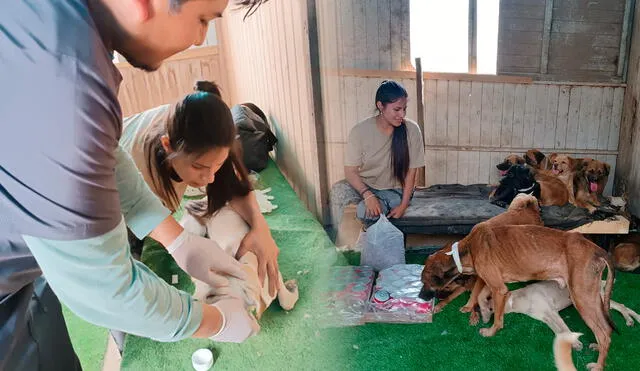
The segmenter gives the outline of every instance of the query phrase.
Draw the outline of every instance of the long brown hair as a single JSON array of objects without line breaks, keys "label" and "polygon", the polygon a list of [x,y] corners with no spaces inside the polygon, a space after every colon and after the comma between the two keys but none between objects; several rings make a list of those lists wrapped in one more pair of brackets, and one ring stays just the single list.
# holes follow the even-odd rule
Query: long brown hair
[{"label": "long brown hair", "polygon": [[[178,156],[200,156],[214,148],[230,148],[229,155],[216,174],[215,181],[206,187],[209,206],[207,213],[212,214],[233,198],[245,196],[252,190],[247,171],[238,155],[235,125],[229,108],[222,99],[219,88],[215,83],[207,81],[198,81],[193,92],[173,106],[164,126],[159,126],[147,136],[144,145],[144,152],[148,168],[157,170],[149,172],[154,186],[160,197],[174,213],[181,204],[171,180],[182,181],[170,165],[172,159]],[[170,146],[175,151],[168,155],[162,145],[161,137],[167,134]]]},{"label": "long brown hair", "polygon": [[[406,178],[409,168],[410,157],[408,144],[406,124],[404,121],[400,126],[394,127],[392,135],[391,154],[391,168],[394,176],[401,184],[404,188]],[[396,101],[401,98],[407,98],[408,94],[405,88],[400,84],[392,80],[384,80],[376,91],[375,102],[381,102],[383,106]]]}]

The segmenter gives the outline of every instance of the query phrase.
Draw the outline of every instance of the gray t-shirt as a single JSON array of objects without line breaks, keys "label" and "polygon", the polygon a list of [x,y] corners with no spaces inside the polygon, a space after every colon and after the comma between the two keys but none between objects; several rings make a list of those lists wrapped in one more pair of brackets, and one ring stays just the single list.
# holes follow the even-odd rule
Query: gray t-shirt
[{"label": "gray t-shirt", "polygon": [[[35,261],[19,237],[23,234],[58,240],[84,239],[101,235],[116,228],[122,217],[114,169],[116,165],[115,151],[121,131],[121,110],[117,97],[121,77],[100,37],[84,0],[26,0],[4,2],[0,14],[0,108],[0,121],[2,128],[2,144],[0,148],[0,292],[13,289],[40,274]],[[13,273],[21,276],[17,281],[5,282]]]}]

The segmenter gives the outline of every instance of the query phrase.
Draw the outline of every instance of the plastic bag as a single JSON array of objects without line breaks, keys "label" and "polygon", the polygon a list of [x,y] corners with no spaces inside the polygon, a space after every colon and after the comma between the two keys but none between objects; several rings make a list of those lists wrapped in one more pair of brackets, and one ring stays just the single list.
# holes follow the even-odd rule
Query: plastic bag
[{"label": "plastic bag", "polygon": [[414,264],[399,264],[380,271],[375,284],[365,317],[366,322],[411,323],[423,323],[432,321],[434,299],[426,301],[418,297],[422,288],[421,275],[424,265]]},{"label": "plastic bag", "polygon": [[326,295],[325,326],[331,327],[354,326],[364,324],[364,316],[367,309],[369,297],[373,286],[375,272],[374,274],[372,267],[362,266],[335,266],[331,268]]},{"label": "plastic bag", "polygon": [[390,222],[385,215],[380,215],[379,220],[366,230],[366,243],[362,252],[360,264],[372,267],[377,272],[397,264],[405,264],[405,258],[404,237],[403,233]]},{"label": "plastic bag", "polygon": [[271,188],[267,188],[262,190],[255,190],[254,192],[259,206],[262,213],[269,213],[279,207],[271,202],[274,198],[274,196],[268,195],[266,194],[271,191]]}]

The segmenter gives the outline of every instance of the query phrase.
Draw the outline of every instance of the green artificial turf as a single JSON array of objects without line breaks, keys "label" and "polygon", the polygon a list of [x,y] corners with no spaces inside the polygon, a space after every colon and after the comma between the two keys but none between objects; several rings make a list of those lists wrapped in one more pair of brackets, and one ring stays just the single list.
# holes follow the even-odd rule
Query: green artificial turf
[{"label": "green artificial turf", "polygon": [[[279,205],[277,209],[265,215],[273,236],[280,249],[279,264],[284,280],[298,279],[300,298],[293,311],[285,312],[275,301],[260,320],[261,332],[242,344],[231,344],[215,343],[209,340],[191,339],[173,343],[164,343],[129,335],[126,339],[121,370],[192,370],[191,354],[202,346],[213,350],[215,359],[214,370],[279,370],[283,369],[300,370],[308,369],[321,370],[332,370],[336,362],[332,352],[333,348],[322,331],[320,324],[322,313],[321,283],[337,256],[335,249],[322,227],[313,216],[303,205],[276,166],[272,161],[260,174],[259,184],[273,188],[269,194],[276,198],[270,202]],[[165,249],[147,239],[143,252],[142,261],[169,283],[173,274],[178,274],[179,282],[176,287],[192,293],[193,287],[188,276],[178,268]]]},{"label": "green artificial turf", "polygon": [[[466,294],[453,301],[440,313],[434,315],[432,324],[367,324],[352,328],[331,329],[327,335],[341,352],[338,357],[341,370],[539,370],[555,370],[552,351],[554,333],[543,323],[521,314],[505,314],[504,327],[492,338],[483,338],[477,331],[482,327],[489,327],[490,323],[473,327],[468,324],[469,315],[458,312],[470,296]],[[622,315],[612,310],[612,317],[620,332],[613,334],[606,370],[638,370],[640,362],[640,323],[631,328],[626,326]],[[596,339],[572,306],[560,312],[571,330],[583,333],[581,340],[585,346],[581,352],[574,352],[574,361],[578,370],[585,370],[587,363],[596,361],[598,353],[587,348]],[[637,311],[640,309],[640,275],[628,273],[617,273],[612,298]],[[340,264],[358,265],[359,253],[345,253],[340,260]],[[425,255],[407,253],[407,263],[423,264]],[[517,289],[522,284],[510,285],[510,289]]]},{"label": "green artificial turf", "polygon": [[108,330],[87,322],[73,314],[67,307],[63,305],[63,313],[74,349],[80,361],[84,371],[98,371],[102,370],[103,361],[107,343]]}]

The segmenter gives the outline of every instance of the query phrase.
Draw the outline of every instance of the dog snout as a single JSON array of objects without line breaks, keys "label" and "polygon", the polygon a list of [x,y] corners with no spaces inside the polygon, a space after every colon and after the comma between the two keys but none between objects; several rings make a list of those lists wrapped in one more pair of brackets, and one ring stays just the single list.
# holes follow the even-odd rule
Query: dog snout
[{"label": "dog snout", "polygon": [[435,296],[435,291],[432,290],[424,286],[423,287],[418,295],[420,299],[427,301],[428,301],[434,298]]}]

